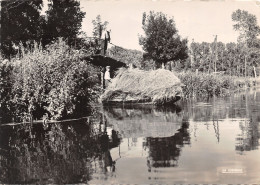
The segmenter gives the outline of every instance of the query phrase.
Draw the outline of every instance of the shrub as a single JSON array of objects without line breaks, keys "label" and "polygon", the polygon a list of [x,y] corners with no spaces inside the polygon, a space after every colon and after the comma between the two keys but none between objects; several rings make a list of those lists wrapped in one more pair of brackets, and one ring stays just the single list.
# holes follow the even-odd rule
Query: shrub
[{"label": "shrub", "polygon": [[43,49],[40,45],[35,44],[32,49],[25,48],[21,48],[21,56],[20,60],[12,59],[13,68],[12,72],[14,77],[14,81],[12,85],[12,105],[16,112],[24,118],[27,119],[32,115],[36,118],[40,118],[46,112],[51,119],[58,119],[73,114],[77,110],[87,105],[96,100],[101,90],[98,84],[98,73],[97,69],[81,59],[84,54],[83,51],[71,49],[64,41],[60,40]]},{"label": "shrub", "polygon": [[2,108],[7,106],[7,103],[10,99],[11,89],[11,85],[13,80],[12,77],[12,73],[13,67],[9,61],[4,59],[0,57],[0,107],[2,107]]}]

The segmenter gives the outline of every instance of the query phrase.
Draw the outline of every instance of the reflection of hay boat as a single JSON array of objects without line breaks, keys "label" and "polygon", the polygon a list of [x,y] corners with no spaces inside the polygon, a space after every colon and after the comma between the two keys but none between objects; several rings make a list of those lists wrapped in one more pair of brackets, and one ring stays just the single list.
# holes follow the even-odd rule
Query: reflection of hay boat
[{"label": "reflection of hay boat", "polygon": [[119,70],[117,75],[112,81],[108,88],[102,96],[100,100],[104,103],[147,103],[160,104],[173,103],[179,100],[182,96],[182,87],[181,89],[182,84],[178,78],[172,72],[167,70],[161,69],[150,71],[145,71],[137,69],[123,69],[123,68]]},{"label": "reflection of hay boat", "polygon": [[118,131],[122,138],[127,138],[150,137],[168,137],[173,135],[181,128],[182,122],[182,113],[176,113],[176,109],[171,112],[164,112],[157,110],[149,108],[137,109],[128,109],[116,108],[106,107],[105,112],[108,124],[112,126],[114,130]]}]

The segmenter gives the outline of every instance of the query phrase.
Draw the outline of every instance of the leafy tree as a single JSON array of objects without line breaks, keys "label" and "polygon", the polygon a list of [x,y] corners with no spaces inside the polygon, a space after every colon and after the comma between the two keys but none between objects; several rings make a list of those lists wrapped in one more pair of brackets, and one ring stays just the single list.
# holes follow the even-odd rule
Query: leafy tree
[{"label": "leafy tree", "polygon": [[105,31],[107,27],[108,23],[107,21],[102,22],[101,17],[99,14],[94,21],[93,19],[92,22],[94,27],[93,30],[93,36],[96,37],[101,38],[102,36],[103,31]]},{"label": "leafy tree", "polygon": [[238,37],[238,41],[246,43],[248,47],[252,47],[259,43],[258,39],[257,38],[260,34],[260,28],[257,24],[257,20],[256,16],[251,14],[246,11],[239,9],[232,13],[232,20],[237,23],[233,25],[233,27],[235,30],[240,32],[240,36]]},{"label": "leafy tree", "polygon": [[10,57],[10,55],[15,54],[15,49],[14,45],[18,45],[21,41],[24,45],[28,45],[33,40],[39,41],[41,37],[42,32],[41,31],[41,24],[44,19],[40,16],[40,12],[42,7],[42,0],[32,0],[28,1],[22,0],[6,0],[1,2],[1,18],[0,22],[1,28],[0,32],[1,36],[1,53],[7,57]]},{"label": "leafy tree", "polygon": [[58,37],[62,37],[66,39],[68,39],[69,44],[75,44],[75,40],[80,32],[81,27],[82,25],[82,21],[85,15],[85,12],[82,12],[80,8],[80,2],[76,0],[49,0],[49,4],[48,5],[49,7],[47,13],[46,11],[47,21],[44,29],[44,33],[43,44],[45,45],[58,38]]},{"label": "leafy tree", "polygon": [[143,46],[143,50],[150,56],[150,58],[154,60],[158,63],[165,65],[168,61],[175,61],[180,59],[183,60],[188,57],[187,50],[188,52],[187,43],[187,39],[181,40],[175,25],[173,18],[168,18],[165,14],[161,13],[155,13],[151,11],[149,15],[143,14],[142,27],[146,36],[139,36],[139,44]]},{"label": "leafy tree", "polygon": [[214,54],[213,50],[216,48],[215,43],[197,43],[193,42],[191,45],[190,50],[192,61],[190,68],[194,71],[197,69],[204,72],[210,72],[214,71],[214,57],[217,56],[216,65],[216,70],[224,72],[225,74],[239,76],[255,76],[255,69],[259,64],[260,54],[259,49],[255,48],[249,48],[243,43],[239,43],[237,44],[233,43],[229,43],[225,44],[221,42],[217,42],[217,49]]},{"label": "leafy tree", "polygon": [[203,44],[193,42],[190,47],[191,51],[192,59],[193,59],[191,65],[192,65],[191,67],[196,69],[200,69],[198,70],[203,71],[204,69],[200,66],[201,64],[207,57],[206,53],[203,52],[203,50],[209,50],[209,46],[206,46],[206,43],[201,43]]},{"label": "leafy tree", "polygon": [[256,67],[260,65],[259,61],[260,55],[259,49],[260,47],[260,39],[257,38],[260,34],[260,28],[257,24],[257,20],[256,16],[251,14],[246,11],[243,11],[239,9],[232,13],[232,20],[236,22],[237,23],[233,26],[235,30],[240,32],[239,39],[238,37],[240,51],[239,56],[240,61],[239,70],[239,76],[241,72],[244,76],[251,75],[251,77],[254,73],[254,77],[256,75],[254,71]]},{"label": "leafy tree", "polygon": [[236,44],[234,43],[227,43],[226,46],[226,64],[227,68],[226,70],[227,74],[231,75],[234,74],[235,69],[237,68],[235,68],[236,56],[235,58],[236,52]]},{"label": "leafy tree", "polygon": [[105,33],[105,38],[102,38],[103,32],[105,32],[109,23],[106,21],[102,22],[101,17],[102,16],[98,15],[95,20],[92,20],[93,28],[93,32],[94,39],[92,39],[93,43],[93,47],[95,51],[96,54],[106,54],[107,46],[108,46],[108,42],[110,42],[110,32],[107,31],[106,35]]}]

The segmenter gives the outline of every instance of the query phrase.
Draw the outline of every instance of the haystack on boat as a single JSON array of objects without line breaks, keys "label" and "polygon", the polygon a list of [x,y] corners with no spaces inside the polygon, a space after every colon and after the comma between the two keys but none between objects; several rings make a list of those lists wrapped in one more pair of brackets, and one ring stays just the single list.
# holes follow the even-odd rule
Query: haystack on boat
[{"label": "haystack on boat", "polygon": [[136,69],[130,69],[120,68],[116,76],[101,97],[101,101],[104,103],[143,103],[162,104],[173,103],[179,100],[182,96],[182,84],[179,78],[175,76],[173,72],[166,70],[162,69],[147,71]]}]

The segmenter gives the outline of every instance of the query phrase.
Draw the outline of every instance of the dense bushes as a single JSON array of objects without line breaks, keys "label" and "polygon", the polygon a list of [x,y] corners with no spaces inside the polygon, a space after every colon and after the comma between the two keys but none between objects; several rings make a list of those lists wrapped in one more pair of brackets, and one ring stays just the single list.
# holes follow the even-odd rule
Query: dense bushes
[{"label": "dense bushes", "polygon": [[3,60],[1,57],[0,59],[0,108],[7,107],[7,103],[10,99],[12,81],[12,72],[13,66],[7,61],[9,60]]},{"label": "dense bushes", "polygon": [[77,110],[94,101],[98,96],[101,90],[99,84],[97,69],[84,61],[81,60],[83,53],[82,51],[72,49],[66,45],[64,41],[61,40],[49,46],[44,50],[36,44],[32,49],[28,50],[21,48],[21,56],[19,60],[17,58],[11,59],[10,63],[12,67],[12,73],[8,76],[12,76],[12,90],[10,94],[10,104],[17,114],[22,115],[22,118],[29,118],[29,116],[33,116],[35,118],[40,118],[45,113],[52,119],[58,119],[71,114]]}]

